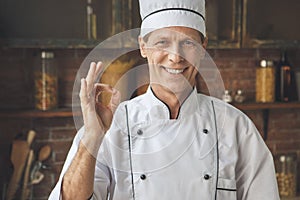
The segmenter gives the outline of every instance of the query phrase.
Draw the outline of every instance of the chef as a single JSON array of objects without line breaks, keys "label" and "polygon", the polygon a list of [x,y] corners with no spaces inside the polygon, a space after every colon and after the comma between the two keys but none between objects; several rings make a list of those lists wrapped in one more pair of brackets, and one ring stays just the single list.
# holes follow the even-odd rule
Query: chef
[{"label": "chef", "polygon": [[[105,84],[95,83],[102,69],[102,62],[91,63],[87,76],[81,80],[80,100],[83,114],[84,126],[80,129],[75,138],[64,165],[59,180],[48,199],[70,199],[153,200],[157,199],[170,200],[193,200],[197,199],[210,200],[279,200],[278,192],[272,156],[254,125],[247,116],[235,108],[213,97],[197,93],[195,82],[196,76],[203,63],[207,41],[205,26],[205,0],[140,0],[140,10],[142,21],[139,41],[141,56],[147,59],[149,68],[150,84],[146,93],[131,100],[125,101],[119,104],[120,93],[115,89]],[[98,101],[98,95],[103,91],[111,93],[112,97],[109,105],[105,106]]]}]

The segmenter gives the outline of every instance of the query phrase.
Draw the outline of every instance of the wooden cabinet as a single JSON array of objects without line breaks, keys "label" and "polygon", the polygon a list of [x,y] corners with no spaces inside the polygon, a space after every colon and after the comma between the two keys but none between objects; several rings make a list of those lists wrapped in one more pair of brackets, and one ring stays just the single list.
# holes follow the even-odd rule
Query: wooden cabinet
[{"label": "wooden cabinet", "polygon": [[[92,0],[92,7],[96,17],[96,23],[97,35],[96,39],[88,39],[87,32],[87,0],[80,1],[66,0],[62,2],[58,0],[48,1],[40,1],[30,0],[21,2],[16,0],[0,0],[0,45],[12,48],[93,48],[101,41],[122,30],[137,27],[140,22],[137,11],[130,14],[132,9],[137,10],[137,1],[106,0],[102,1]],[[119,24],[124,21],[125,25],[120,28]]]},{"label": "wooden cabinet", "polygon": [[211,48],[239,48],[241,39],[240,35],[241,31],[241,4],[240,0],[224,0],[220,1],[216,0],[206,0],[206,17],[207,35],[209,40],[208,47]]},{"label": "wooden cabinet", "polygon": [[[120,0],[110,0],[98,1],[92,0],[94,11],[97,16],[97,39],[87,39],[86,34],[86,0],[78,1],[67,0],[63,2],[56,0],[48,2],[41,2],[30,0],[23,2],[15,0],[0,0],[0,45],[13,49],[17,49],[30,48],[35,50],[44,49],[62,50],[67,49],[71,50],[84,48],[88,50],[92,49],[103,40],[120,31],[140,26],[140,18],[138,8],[138,1],[134,0],[130,0],[125,2]],[[265,1],[251,0],[206,0],[206,11],[207,34],[209,38],[209,48],[213,49],[226,48],[230,49],[235,48],[253,48],[269,46],[277,48],[284,47],[280,44],[289,45],[298,44],[300,31],[298,25],[290,23],[295,21],[299,12],[296,12],[299,5],[296,0],[292,0],[288,4],[278,0],[269,0]],[[274,24],[274,32],[268,33],[264,32],[264,28],[270,26],[269,24]],[[120,20],[127,21],[125,27],[119,27]],[[293,8],[290,12],[286,8]],[[288,29],[288,33],[283,31]],[[298,40],[291,40],[294,38]]]},{"label": "wooden cabinet", "polygon": [[[92,1],[92,5],[97,18],[97,39],[87,40],[87,20],[86,1],[78,1],[66,0],[63,3],[57,0],[45,2],[30,0],[24,2],[20,2],[16,0],[0,0],[0,44],[12,48],[87,48],[94,48],[98,43],[119,32],[133,28],[139,28],[141,22],[139,12],[138,0],[123,1],[119,0]],[[209,40],[209,48],[236,48],[240,47],[241,15],[241,0],[226,0],[222,1],[210,0],[206,2],[207,14],[206,12],[207,33]]]},{"label": "wooden cabinet", "polygon": [[[63,2],[57,0],[42,2],[31,0],[22,2],[15,0],[0,0],[0,44],[10,47],[51,48],[92,48],[105,39],[116,33],[133,28],[138,28],[141,22],[140,19],[138,1],[132,0],[126,1],[116,0],[92,1],[92,5],[97,18],[97,39],[88,41],[86,28],[87,24],[86,9],[87,1],[78,1],[66,0]],[[277,0],[268,0],[264,1],[254,0],[206,0],[206,14],[207,34],[209,38],[209,48],[247,48],[270,47],[280,48],[285,47],[299,47],[300,35],[300,28],[297,24],[297,20],[300,16],[299,10],[300,6],[297,0],[291,0],[288,2]]]},{"label": "wooden cabinet", "polygon": [[[85,49],[90,50],[102,41],[117,32],[131,28],[135,28],[140,26],[140,18],[138,10],[138,1],[130,0],[125,2],[120,0],[92,1],[94,10],[97,16],[97,39],[87,39],[86,34],[86,1],[78,1],[66,0],[63,2],[56,0],[45,2],[41,2],[30,0],[23,2],[15,0],[0,0],[0,44],[9,49],[17,49],[30,48],[35,50],[44,49],[62,50],[69,49]],[[222,1],[214,0],[206,0],[206,11],[207,34],[209,38],[209,48],[226,48],[230,49],[234,48],[281,47],[299,46],[300,36],[299,26],[294,22],[299,18],[300,12],[297,12],[300,8],[297,0],[291,0],[289,3],[277,0],[268,0],[264,1],[252,0],[226,0]],[[127,21],[125,27],[117,28],[120,20]],[[27,110],[25,115],[41,115],[34,111],[30,114]],[[61,115],[55,111],[51,116]],[[61,112],[65,113],[65,109]]]},{"label": "wooden cabinet", "polygon": [[288,2],[277,0],[268,0],[264,1],[256,0],[226,0],[222,1],[212,0],[206,2],[206,7],[207,11],[206,16],[207,30],[207,34],[209,38],[209,48],[299,48],[300,44],[300,27],[297,22],[300,17],[300,3],[296,0],[291,0]]},{"label": "wooden cabinet", "polygon": [[295,47],[299,48],[300,42],[300,27],[298,21],[300,17],[300,5],[298,0],[280,1],[282,0],[266,0],[262,1],[258,0],[243,0],[242,33],[242,46],[251,48],[276,47],[284,48]]}]

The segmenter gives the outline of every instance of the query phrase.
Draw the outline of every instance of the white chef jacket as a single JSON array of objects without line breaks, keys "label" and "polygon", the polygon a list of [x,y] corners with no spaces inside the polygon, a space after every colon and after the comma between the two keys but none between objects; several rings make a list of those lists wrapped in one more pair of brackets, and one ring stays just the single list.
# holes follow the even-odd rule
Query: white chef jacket
[{"label": "white chef jacket", "polygon": [[[105,136],[98,153],[94,182],[94,192],[92,199],[105,200],[103,199],[120,200],[130,199],[139,200],[193,200],[197,199],[210,200],[279,200],[277,185],[272,155],[268,149],[254,125],[248,117],[240,111],[228,104],[215,98],[199,94],[194,90],[182,105],[177,119],[170,119],[170,114],[166,105],[155,97],[150,87],[145,94],[120,104],[114,116],[112,124]],[[76,136],[67,157],[58,182],[50,195],[49,199],[60,199],[61,180],[76,153],[85,128],[81,128]]]}]

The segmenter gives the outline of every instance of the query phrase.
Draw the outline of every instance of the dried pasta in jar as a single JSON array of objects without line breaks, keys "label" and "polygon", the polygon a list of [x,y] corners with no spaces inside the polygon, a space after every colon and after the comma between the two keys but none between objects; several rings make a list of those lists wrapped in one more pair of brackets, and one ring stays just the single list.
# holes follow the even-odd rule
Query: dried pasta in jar
[{"label": "dried pasta in jar", "polygon": [[259,67],[256,70],[256,102],[264,102],[262,103],[269,102],[274,102],[275,100],[275,69],[273,66],[273,61],[262,60]]},{"label": "dried pasta in jar", "polygon": [[275,158],[276,176],[278,185],[279,193],[281,197],[295,197],[296,195],[297,181],[297,157],[296,153],[290,153],[288,154],[284,154],[276,156]]},{"label": "dried pasta in jar", "polygon": [[58,99],[58,83],[57,72],[56,67],[54,61],[54,54],[51,52],[47,52],[43,51],[41,55],[41,61],[39,66],[35,69],[34,76],[34,82],[35,92],[34,96],[35,102],[35,108],[39,109],[40,110],[47,110],[52,109],[57,107],[58,102],[57,97]]}]

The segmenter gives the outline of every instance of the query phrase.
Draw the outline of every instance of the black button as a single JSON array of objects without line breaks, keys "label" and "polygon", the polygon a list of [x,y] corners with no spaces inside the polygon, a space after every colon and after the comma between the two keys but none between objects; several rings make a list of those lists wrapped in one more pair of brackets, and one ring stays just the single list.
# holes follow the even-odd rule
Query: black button
[{"label": "black button", "polygon": [[208,130],[207,129],[203,129],[203,133],[208,134]]},{"label": "black button", "polygon": [[143,132],[140,128],[137,132],[138,135],[142,135],[143,133]]},{"label": "black button", "polygon": [[205,174],[204,177],[205,180],[207,180],[211,177],[207,174]]},{"label": "black button", "polygon": [[146,175],[144,174],[143,174],[139,177],[143,180],[147,179],[146,178]]}]

